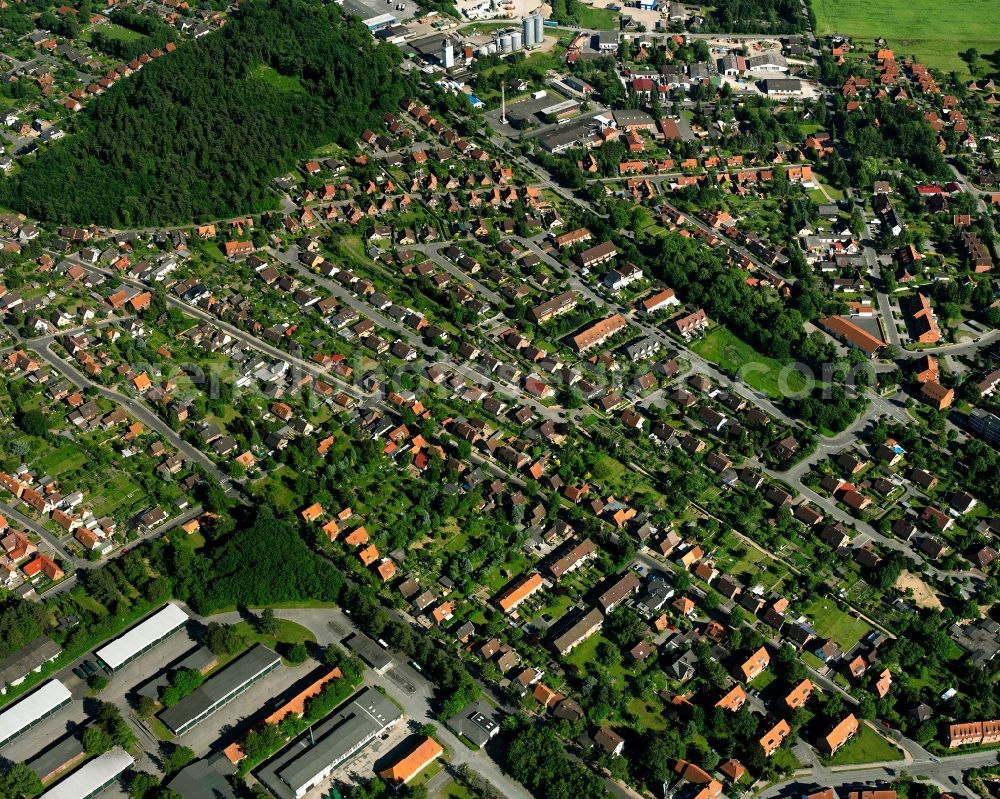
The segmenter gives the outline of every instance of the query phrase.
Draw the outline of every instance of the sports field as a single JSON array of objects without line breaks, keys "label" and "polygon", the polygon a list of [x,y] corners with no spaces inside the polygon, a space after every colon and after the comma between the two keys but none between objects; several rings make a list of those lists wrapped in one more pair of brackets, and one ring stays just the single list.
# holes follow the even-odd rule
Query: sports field
[{"label": "sports field", "polygon": [[840,33],[863,41],[883,36],[899,58],[914,54],[928,66],[967,75],[967,67],[957,54],[975,46],[983,56],[1000,49],[1000,14],[995,0],[878,0],[812,0],[817,22],[817,35]]}]

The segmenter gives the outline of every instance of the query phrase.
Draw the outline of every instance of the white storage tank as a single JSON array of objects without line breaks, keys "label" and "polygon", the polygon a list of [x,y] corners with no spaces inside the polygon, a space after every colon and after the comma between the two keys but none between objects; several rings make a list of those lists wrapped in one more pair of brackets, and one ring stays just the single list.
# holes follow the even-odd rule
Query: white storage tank
[{"label": "white storage tank", "polygon": [[511,51],[517,51],[521,49],[523,41],[521,31],[512,31],[510,35],[511,41]]},{"label": "white storage tank", "polygon": [[543,43],[544,37],[544,21],[542,16],[540,13],[536,13],[533,18],[534,30],[534,34],[533,38],[534,44],[539,45]]}]

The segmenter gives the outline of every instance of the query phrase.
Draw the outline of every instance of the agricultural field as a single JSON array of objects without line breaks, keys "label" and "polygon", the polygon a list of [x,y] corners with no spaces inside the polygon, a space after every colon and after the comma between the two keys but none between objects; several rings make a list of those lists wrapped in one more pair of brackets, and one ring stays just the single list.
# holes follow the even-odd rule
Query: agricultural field
[{"label": "agricultural field", "polygon": [[1000,18],[993,0],[967,0],[959,6],[934,0],[887,0],[881,3],[872,3],[867,0],[813,0],[818,35],[840,33],[864,40],[871,40],[882,35],[899,56],[913,54],[928,65],[946,71],[956,70],[961,75],[968,75],[967,65],[958,55],[972,46],[984,54],[1000,49]]}]

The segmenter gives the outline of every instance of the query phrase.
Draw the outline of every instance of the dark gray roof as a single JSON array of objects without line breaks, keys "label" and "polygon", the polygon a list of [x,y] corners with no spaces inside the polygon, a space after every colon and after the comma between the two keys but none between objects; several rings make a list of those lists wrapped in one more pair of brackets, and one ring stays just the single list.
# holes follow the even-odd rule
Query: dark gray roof
[{"label": "dark gray roof", "polygon": [[260,778],[279,796],[294,796],[298,789],[308,784],[331,766],[343,762],[366,743],[402,717],[401,711],[381,693],[372,688],[365,688],[336,714],[313,726],[311,734],[307,731],[259,772]]},{"label": "dark gray roof", "polygon": [[5,659],[0,664],[0,686],[5,686],[21,679],[40,666],[59,655],[62,650],[49,636],[41,635],[30,642]]},{"label": "dark gray roof", "polygon": [[235,770],[228,760],[220,754],[211,758],[199,760],[180,771],[166,786],[175,791],[185,799],[238,799],[238,796],[224,775]]},{"label": "dark gray roof", "polygon": [[172,730],[177,731],[183,728],[218,703],[225,701],[241,688],[267,670],[280,664],[280,657],[272,650],[262,645],[258,644],[211,677],[198,688],[175,705],[163,711],[159,718]]}]

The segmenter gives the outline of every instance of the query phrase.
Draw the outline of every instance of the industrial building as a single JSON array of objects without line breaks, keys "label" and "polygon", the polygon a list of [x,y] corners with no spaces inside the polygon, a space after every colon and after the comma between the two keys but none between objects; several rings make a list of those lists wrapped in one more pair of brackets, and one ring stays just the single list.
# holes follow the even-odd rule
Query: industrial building
[{"label": "industrial building", "polygon": [[113,672],[127,665],[185,626],[189,618],[188,614],[175,604],[169,603],[117,638],[96,651],[95,656],[106,667]]},{"label": "industrial building", "polygon": [[229,702],[244,692],[260,679],[280,665],[281,659],[273,650],[258,644],[208,679],[194,691],[176,704],[160,713],[159,718],[175,735],[181,735],[211,716]]},{"label": "industrial building", "polygon": [[218,664],[218,657],[204,646],[197,646],[178,660],[172,662],[168,668],[162,669],[154,676],[136,689],[136,693],[141,696],[147,696],[153,699],[158,699],[163,691],[170,683],[172,673],[183,670],[191,670],[206,674]]},{"label": "industrial building", "polygon": [[52,783],[60,776],[64,776],[72,766],[87,758],[82,739],[82,735],[78,730],[74,730],[53,743],[26,761],[26,765],[45,783]]},{"label": "industrial building", "polygon": [[0,748],[4,745],[51,716],[61,708],[68,704],[72,699],[70,691],[58,680],[50,680],[20,700],[0,712]]},{"label": "industrial building", "polygon": [[446,37],[441,40],[441,47],[439,60],[442,66],[446,69],[450,69],[455,66],[454,43]]},{"label": "industrial building", "polygon": [[41,795],[40,799],[92,799],[112,784],[123,772],[134,764],[133,758],[121,748],[115,748],[87,762],[74,772]]},{"label": "industrial building", "polygon": [[399,709],[381,693],[372,688],[365,688],[334,715],[318,723],[294,741],[257,773],[258,778],[280,799],[299,799],[327,778],[339,766],[403,717]]}]

